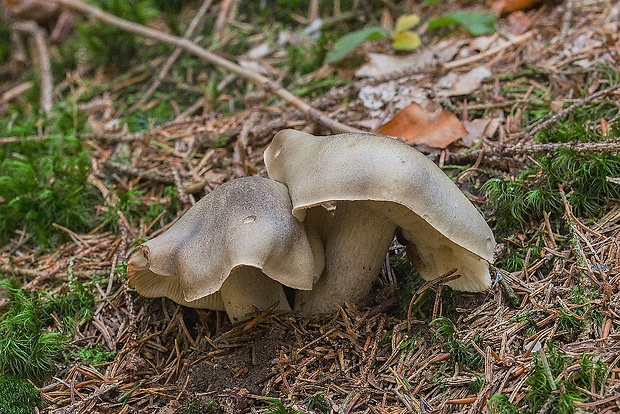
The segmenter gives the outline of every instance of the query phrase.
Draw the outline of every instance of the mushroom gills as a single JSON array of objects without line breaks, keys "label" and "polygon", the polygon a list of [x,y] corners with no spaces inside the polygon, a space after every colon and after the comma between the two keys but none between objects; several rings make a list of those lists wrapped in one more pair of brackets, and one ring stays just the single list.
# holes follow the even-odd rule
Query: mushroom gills
[{"label": "mushroom gills", "polygon": [[401,234],[407,240],[406,253],[413,266],[425,280],[432,280],[455,268],[460,277],[446,284],[456,290],[475,292],[484,291],[490,287],[491,281],[488,262],[465,248],[455,243],[434,228],[424,219],[403,206],[395,203],[376,203],[373,207],[384,214],[397,224],[404,223],[409,223],[407,228],[401,228]]},{"label": "mushroom gills", "polygon": [[325,270],[313,287],[312,291],[298,291],[295,298],[295,308],[305,314],[313,314],[332,311],[346,302],[359,303],[369,294],[373,284],[380,272],[382,264],[392,241],[396,227],[387,217],[371,208],[372,202],[358,201],[339,201],[336,205],[335,215],[327,237],[326,246]]},{"label": "mushroom gills", "polygon": [[224,306],[219,292],[205,296],[193,301],[186,301],[179,278],[176,276],[161,275],[154,272],[150,269],[150,263],[147,256],[148,249],[142,247],[133,253],[128,262],[128,272],[129,284],[135,287],[139,294],[148,298],[167,297],[177,303],[187,307],[203,309],[211,309],[221,311],[225,311]]},{"label": "mushroom gills", "polygon": [[255,267],[242,265],[234,269],[230,275],[220,288],[220,292],[224,307],[231,321],[235,322],[246,319],[248,315],[258,310],[264,310],[277,303],[275,309],[284,311],[291,310],[282,285],[278,282],[265,275],[261,270]]}]

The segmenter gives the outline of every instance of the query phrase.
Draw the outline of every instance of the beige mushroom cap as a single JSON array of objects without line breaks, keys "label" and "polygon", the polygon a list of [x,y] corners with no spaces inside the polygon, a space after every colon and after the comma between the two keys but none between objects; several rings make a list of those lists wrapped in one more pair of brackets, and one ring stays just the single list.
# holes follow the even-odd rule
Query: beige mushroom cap
[{"label": "beige mushroom cap", "polygon": [[305,209],[328,202],[349,201],[373,201],[369,205],[403,229],[404,236],[415,245],[419,257],[418,270],[426,280],[434,279],[454,267],[458,267],[462,277],[448,284],[459,290],[480,291],[491,286],[487,262],[492,262],[495,240],[491,230],[479,212],[442,170],[420,152],[398,140],[373,134],[349,133],[330,136],[316,136],[293,130],[283,130],[276,135],[264,155],[269,177],[287,185],[293,202],[293,214],[303,221]]},{"label": "beige mushroom cap", "polygon": [[189,306],[223,309],[224,305],[218,292],[232,272],[244,266],[256,268],[273,280],[296,289],[310,289],[314,279],[318,278],[324,266],[322,246],[317,234],[307,234],[302,224],[290,214],[292,207],[287,187],[275,181],[258,177],[246,177],[233,180],[220,186],[203,198],[164,233],[142,245],[129,259],[128,274],[129,282],[141,294],[148,297],[166,296],[179,303]]}]

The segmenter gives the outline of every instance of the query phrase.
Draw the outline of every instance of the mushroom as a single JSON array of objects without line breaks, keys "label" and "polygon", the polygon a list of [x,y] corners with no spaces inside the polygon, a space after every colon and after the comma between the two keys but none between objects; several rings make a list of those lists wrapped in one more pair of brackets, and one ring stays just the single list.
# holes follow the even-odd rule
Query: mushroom
[{"label": "mushroom", "polygon": [[308,290],[319,276],[324,266],[324,253],[317,229],[306,231],[304,225],[291,215],[292,205],[286,186],[273,180],[257,177],[246,177],[233,180],[220,186],[199,201],[165,232],[140,246],[129,259],[128,270],[129,283],[142,295],[148,297],[167,297],[185,306],[225,310],[232,321],[241,320],[256,309],[263,310],[276,303],[279,310],[290,310],[282,284],[295,289]]},{"label": "mushroom", "polygon": [[316,136],[293,130],[283,130],[276,135],[264,154],[269,177],[286,185],[292,198],[294,216],[303,221],[306,212],[326,203],[336,202],[336,209],[331,228],[325,242],[325,270],[310,292],[297,292],[295,307],[308,314],[332,311],[345,302],[359,302],[369,294],[398,226],[409,243],[408,250],[414,266],[425,280],[432,280],[456,267],[461,277],[448,283],[452,288],[467,291],[483,291],[491,285],[488,263],[492,262],[495,243],[492,232],[482,216],[457,187],[434,163],[413,148],[395,139],[366,133],[349,133],[331,136]]}]

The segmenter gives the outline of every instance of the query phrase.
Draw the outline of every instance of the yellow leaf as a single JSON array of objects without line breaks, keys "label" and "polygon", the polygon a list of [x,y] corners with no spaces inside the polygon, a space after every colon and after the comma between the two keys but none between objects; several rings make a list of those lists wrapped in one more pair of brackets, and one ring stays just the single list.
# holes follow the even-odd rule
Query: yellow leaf
[{"label": "yellow leaf", "polygon": [[406,51],[410,51],[415,49],[421,45],[421,40],[419,36],[415,33],[410,31],[404,31],[400,32],[395,32],[391,34],[392,42],[392,47],[397,50]]},{"label": "yellow leaf", "polygon": [[417,25],[420,21],[420,17],[414,13],[409,15],[404,15],[399,17],[396,22],[395,27],[395,32],[402,32],[412,28]]}]

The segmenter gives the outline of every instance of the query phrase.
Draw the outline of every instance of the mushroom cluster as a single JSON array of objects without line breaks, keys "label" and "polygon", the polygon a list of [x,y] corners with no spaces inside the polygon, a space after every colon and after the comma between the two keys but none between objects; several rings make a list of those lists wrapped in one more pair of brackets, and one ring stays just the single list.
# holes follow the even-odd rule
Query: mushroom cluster
[{"label": "mushroom cluster", "polygon": [[[381,266],[398,227],[407,242],[407,255],[423,278],[430,281],[454,268],[458,269],[459,278],[448,282],[452,288],[465,291],[483,291],[490,286],[489,264],[493,259],[495,241],[490,228],[477,210],[439,167],[413,148],[397,140],[372,134],[350,133],[328,136],[316,136],[293,130],[285,130],[278,133],[265,151],[264,158],[269,178],[250,177],[233,180],[219,187],[201,200],[163,234],[143,244],[129,259],[128,275],[130,283],[141,294],[148,297],[166,296],[185,306],[225,310],[233,321],[241,320],[256,309],[263,310],[273,305],[282,310],[294,309],[306,315],[332,311],[346,302],[358,303],[367,296],[380,271]],[[294,301],[289,305],[283,286],[295,289]],[[327,204],[336,206],[333,213],[324,208]]]},{"label": "mushroom cluster", "polygon": [[233,180],[220,186],[199,201],[165,232],[140,246],[130,257],[127,270],[129,282],[142,295],[148,297],[167,297],[180,304],[190,307],[225,310],[232,321],[241,320],[256,309],[265,309],[275,304],[278,310],[291,310],[282,285],[301,290],[309,290],[324,268],[323,247],[317,231],[310,227],[311,221],[304,225],[291,215],[291,201],[286,186],[275,181],[259,177],[246,177]]}]

